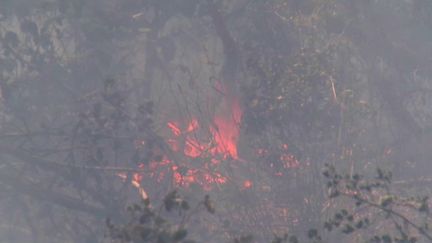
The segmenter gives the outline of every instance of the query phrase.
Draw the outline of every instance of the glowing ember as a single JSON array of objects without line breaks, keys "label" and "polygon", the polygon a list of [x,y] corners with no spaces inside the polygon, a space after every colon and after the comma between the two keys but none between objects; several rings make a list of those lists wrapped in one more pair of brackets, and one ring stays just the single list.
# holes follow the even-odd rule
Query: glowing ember
[{"label": "glowing ember", "polygon": [[[142,179],[142,177],[140,174],[136,173],[135,172],[132,176],[131,184],[138,189],[138,192],[141,197],[143,200],[147,200],[148,199],[148,195],[140,183]],[[126,181],[127,177],[127,174],[125,173],[118,173],[117,176],[118,176],[124,181]]]},{"label": "glowing ember", "polygon": [[[270,168],[276,170],[274,174],[276,176],[282,176],[285,174],[280,170],[300,168],[300,162],[289,150],[289,144],[282,144],[279,148],[275,150],[271,150],[264,148],[259,148],[255,149],[255,155],[259,158],[264,161],[268,164]],[[303,165],[308,165],[307,163],[303,163]],[[277,157],[273,156],[277,154]]]},{"label": "glowing ember", "polygon": [[246,190],[247,189],[251,188],[253,184],[252,181],[248,180],[246,180],[243,182],[243,186]]},{"label": "glowing ember", "polygon": [[[195,133],[199,128],[199,121],[195,118],[191,119],[187,126],[187,129],[182,130],[177,122],[173,121],[168,122],[167,126],[175,137],[184,137],[185,141],[183,152],[186,156],[194,158],[202,156],[204,152],[208,152],[213,156],[220,155],[225,159],[230,158],[239,159],[237,148],[237,145],[239,137],[239,129],[242,113],[238,100],[233,100],[230,102],[222,102],[221,109],[221,115],[217,115],[213,120],[213,123],[209,130],[212,136],[211,140],[206,142],[198,141]],[[180,146],[178,139],[172,138],[167,141],[173,151],[178,151]],[[226,112],[224,111],[230,108],[230,112]]]},{"label": "glowing ember", "polygon": [[174,135],[178,136],[181,135],[181,130],[180,132],[179,125],[175,122],[168,122],[167,125],[171,130],[174,134]]},{"label": "glowing ember", "polygon": [[[142,173],[133,173],[130,178],[133,186],[139,189],[140,195],[144,198],[148,197],[141,185],[143,177],[155,179],[158,183],[164,180],[168,175],[172,176],[174,184],[178,186],[188,187],[193,184],[199,185],[205,190],[210,190],[214,187],[228,182],[228,178],[217,170],[218,166],[226,160],[244,161],[239,158],[237,146],[240,134],[240,125],[242,118],[242,111],[239,100],[229,93],[225,86],[218,82],[215,87],[218,92],[224,94],[223,99],[220,103],[210,124],[203,126],[197,118],[193,117],[181,126],[182,122],[172,121],[167,122],[167,127],[171,132],[171,136],[165,140],[173,152],[180,153],[185,156],[180,156],[181,160],[175,162],[167,155],[162,150],[157,152],[160,156],[156,159],[145,164],[140,164],[139,167]],[[299,162],[292,154],[288,152],[288,144],[284,144],[280,146],[279,155],[279,160],[282,164],[282,168],[294,168],[299,166]],[[257,149],[257,156],[264,159],[271,155],[268,149]],[[253,187],[253,182],[247,179],[243,181],[242,185],[243,189],[249,189]],[[143,141],[136,141],[135,148],[142,148],[147,144]],[[127,173],[122,173],[118,176],[125,180],[127,179]],[[282,175],[281,171],[277,171],[276,175]],[[274,166],[271,162],[270,167]]]},{"label": "glowing ember", "polygon": [[222,118],[216,118],[214,122],[216,127],[211,129],[214,138],[216,143],[216,153],[221,154],[226,158],[230,156],[235,159],[238,159],[237,144],[239,133],[237,126],[237,124],[233,123],[233,120],[226,119]]},{"label": "glowing ember", "polygon": [[[225,184],[229,179],[218,172],[214,172],[211,168],[220,164],[222,159],[239,159],[237,147],[239,136],[239,129],[242,113],[238,100],[225,98],[221,103],[219,111],[215,116],[211,125],[204,131],[197,118],[192,118],[183,129],[178,122],[174,121],[167,122],[167,126],[172,133],[172,137],[166,141],[174,152],[181,152],[187,157],[192,159],[199,158],[204,158],[200,163],[204,163],[197,168],[180,168],[176,165],[170,166],[173,172],[173,178],[176,184],[182,186],[188,186],[193,183],[199,184],[205,189],[211,189],[211,184]],[[210,138],[202,139],[196,134],[200,129],[203,133],[211,134]],[[220,86],[216,87],[220,92],[225,93],[226,91],[225,87]]]},{"label": "glowing ember", "polygon": [[290,154],[282,154],[280,157],[280,161],[283,163],[283,167],[286,168],[296,168],[300,166],[300,164],[298,160],[296,159],[294,155]]},{"label": "glowing ember", "polygon": [[211,127],[211,131],[216,142],[217,148],[217,153],[224,154],[226,159],[228,155],[235,159],[238,159],[237,145],[240,131],[239,127],[241,123],[242,116],[242,112],[241,107],[239,102],[237,98],[232,98],[223,102],[221,110],[222,114],[218,115],[218,113],[214,119],[214,123],[215,127]]}]

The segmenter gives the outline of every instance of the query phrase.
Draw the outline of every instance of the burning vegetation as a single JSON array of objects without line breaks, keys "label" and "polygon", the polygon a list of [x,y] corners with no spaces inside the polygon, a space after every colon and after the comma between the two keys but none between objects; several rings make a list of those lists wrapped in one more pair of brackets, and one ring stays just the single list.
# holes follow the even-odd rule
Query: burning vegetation
[{"label": "burning vegetation", "polygon": [[[430,195],[431,121],[431,73],[430,62],[431,36],[423,34],[432,26],[431,16],[432,2],[427,0],[395,1],[319,1],[315,0],[293,1],[206,1],[188,0],[168,1],[146,0],[74,1],[53,0],[49,1],[4,1],[0,13],[0,217],[6,219],[0,226],[0,242],[99,242],[93,237],[102,231],[100,217],[111,217],[106,226],[111,230],[132,215],[134,224],[124,225],[136,239],[117,232],[127,242],[168,237],[176,242],[185,242],[194,229],[201,238],[219,243],[245,233],[266,235],[256,240],[263,243],[275,234],[282,237],[274,242],[287,242],[286,232],[302,232],[329,219],[323,226],[328,231],[338,229],[347,235],[327,242],[347,242],[373,235],[371,242],[416,242],[410,234],[430,240],[429,198],[416,195]],[[201,209],[210,212],[211,219],[190,216]],[[316,229],[306,234],[316,242],[322,241]],[[174,225],[167,223],[163,208],[173,214]],[[26,234],[26,240],[13,240],[20,228]],[[126,207],[132,201],[142,201],[143,205]],[[248,242],[252,238],[245,236],[233,242]],[[392,170],[393,174],[380,170],[373,174],[375,167]]]},{"label": "burning vegetation", "polygon": [[[161,182],[171,179],[173,186],[186,188],[196,184],[206,191],[210,191],[223,185],[237,178],[231,178],[226,168],[236,169],[240,163],[243,168],[247,168],[247,164],[253,162],[242,158],[238,148],[240,140],[242,115],[241,103],[239,97],[228,96],[226,88],[217,81],[215,88],[219,93],[224,94],[218,112],[210,119],[201,119],[209,122],[202,122],[196,117],[190,117],[187,121],[173,120],[166,122],[165,129],[169,131],[168,136],[164,140],[167,145],[165,151],[159,148],[152,151],[153,156],[151,160],[138,162],[139,171],[132,175],[132,184],[142,191],[146,186],[142,183],[145,178]],[[283,176],[283,169],[291,169],[299,167],[300,163],[293,154],[289,153],[288,144],[281,144],[279,151],[270,151],[264,148],[254,148],[254,155],[255,159],[264,161],[271,168],[278,166],[274,171],[274,176]],[[239,185],[244,189],[251,189],[254,183],[252,178],[245,178]],[[135,142],[136,150],[146,149],[146,140],[139,140]],[[169,155],[174,155],[181,160],[176,161]],[[122,178],[126,178],[125,173],[118,173]]]}]

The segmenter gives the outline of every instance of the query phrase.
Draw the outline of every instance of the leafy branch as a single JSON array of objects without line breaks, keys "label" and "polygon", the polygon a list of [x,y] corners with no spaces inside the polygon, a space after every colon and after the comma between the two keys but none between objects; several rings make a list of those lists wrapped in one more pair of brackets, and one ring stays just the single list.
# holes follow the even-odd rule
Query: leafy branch
[{"label": "leafy branch", "polygon": [[[149,199],[144,200],[139,204],[134,204],[127,207],[127,211],[130,215],[130,221],[126,224],[122,226],[117,226],[112,223],[110,219],[106,219],[106,225],[108,229],[108,233],[107,237],[120,243],[131,242],[153,242],[174,243],[178,242],[187,243],[192,243],[196,241],[187,238],[189,234],[186,225],[193,215],[203,208],[209,213],[214,214],[215,210],[213,203],[208,195],[193,208],[191,209],[189,202],[180,196],[176,190],[174,190],[166,195],[162,203],[157,209],[152,206]],[[177,212],[181,217],[180,223],[175,223],[175,219],[163,217],[162,214],[163,211],[170,213]]]},{"label": "leafy branch", "polygon": [[[391,219],[395,227],[394,230],[400,234],[400,238],[395,236],[393,231],[387,234],[381,235],[376,235],[371,238],[369,242],[417,242],[417,236],[421,236],[432,242],[432,235],[427,231],[429,227],[427,223],[418,223],[419,218],[425,215],[427,219],[429,213],[428,202],[428,197],[413,197],[406,199],[391,192],[392,174],[377,168],[377,177],[368,179],[356,174],[351,176],[339,174],[334,167],[327,164],[323,174],[327,180],[327,187],[330,198],[344,197],[353,200],[357,209],[364,205],[363,209],[375,209],[385,213],[385,219]],[[358,214],[348,212],[348,210],[342,209],[330,220],[325,223],[324,228],[330,231],[334,228],[342,228],[343,234],[350,234],[357,230],[366,228],[371,224],[368,215],[356,221],[355,218],[359,218]],[[416,230],[419,235],[409,235],[409,228]],[[409,217],[406,211],[416,209],[417,214],[409,214]]]}]

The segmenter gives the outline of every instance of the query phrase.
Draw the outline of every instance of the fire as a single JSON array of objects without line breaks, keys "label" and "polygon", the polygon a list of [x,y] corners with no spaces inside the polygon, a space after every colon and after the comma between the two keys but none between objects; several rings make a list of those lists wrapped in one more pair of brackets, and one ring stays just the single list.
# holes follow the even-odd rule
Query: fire
[{"label": "fire", "polygon": [[[136,188],[138,189],[138,193],[141,197],[143,200],[147,200],[149,198],[147,193],[141,185],[140,183],[142,179],[142,177],[140,174],[136,173],[135,172],[132,176],[131,184]],[[127,174],[125,173],[118,173],[117,176],[119,176],[124,182],[127,178]]]},{"label": "fire", "polygon": [[[215,186],[226,184],[230,179],[218,170],[219,166],[226,161],[240,161],[245,162],[239,156],[237,147],[240,134],[240,126],[242,118],[242,111],[240,103],[238,99],[232,95],[228,95],[226,86],[217,83],[216,90],[224,95],[222,100],[215,113],[212,120],[209,124],[204,124],[196,117],[192,117],[182,125],[181,122],[173,120],[166,123],[166,125],[171,134],[166,138],[166,142],[172,151],[181,154],[181,161],[174,161],[161,151],[159,158],[153,160],[139,165],[140,171],[145,172],[135,173],[130,176],[132,185],[138,189],[141,196],[146,199],[147,195],[141,185],[144,176],[160,182],[165,179],[168,175],[172,176],[173,182],[176,186],[188,187],[193,184],[199,185],[205,190],[210,190]],[[279,159],[284,169],[298,167],[299,162],[292,154],[288,153],[288,144],[283,144],[280,149],[281,151]],[[270,155],[268,149],[257,149],[257,156],[264,159]],[[245,179],[242,184],[243,189],[249,189],[253,187],[253,183],[250,179]],[[137,141],[136,146],[140,148],[144,147],[146,143],[143,141]],[[125,180],[127,179],[127,173],[122,173],[118,176]],[[282,175],[281,171],[277,171],[275,175]]]},{"label": "fire", "polygon": [[251,188],[253,184],[251,180],[246,180],[243,182],[243,186],[246,190],[247,189]]},{"label": "fire", "polygon": [[[237,146],[240,132],[240,125],[242,114],[240,103],[238,99],[225,97],[221,103],[219,111],[214,116],[212,123],[207,127],[201,125],[198,119],[193,116],[183,129],[177,121],[170,121],[166,124],[173,136],[167,140],[173,151],[180,152],[192,160],[196,158],[203,158],[200,161],[201,165],[194,165],[180,172],[178,166],[173,167],[174,175],[174,179],[177,185],[188,186],[193,183],[201,185],[204,189],[209,190],[213,184],[225,184],[229,179],[222,174],[214,171],[214,167],[218,165],[224,160],[231,159],[238,160],[239,158]],[[226,93],[226,88],[218,85],[217,89],[222,93]],[[210,135],[205,138],[198,136],[199,132]]]},{"label": "fire", "polygon": [[168,128],[170,128],[174,135],[178,136],[181,135],[181,131],[178,124],[177,123],[173,121],[174,122],[168,122],[167,124]]},{"label": "fire", "polygon": [[[242,112],[238,99],[226,98],[221,102],[220,109],[216,113],[211,123],[207,126],[202,126],[197,118],[193,117],[183,127],[179,121],[169,121],[166,125],[172,135],[166,140],[172,151],[183,154],[187,161],[183,161],[174,163],[167,155],[162,155],[158,161],[155,160],[148,163],[139,165],[140,169],[146,173],[149,177],[156,179],[156,181],[162,181],[171,171],[173,182],[178,186],[188,187],[193,184],[198,184],[205,190],[211,190],[213,186],[228,183],[228,177],[214,169],[225,160],[229,159],[238,160],[239,158],[237,146],[239,135]],[[147,195],[140,185],[144,175],[140,173],[134,173],[131,177],[131,182],[133,186],[139,189],[142,197],[147,199]],[[223,86],[217,87],[221,93],[226,93],[226,89]],[[140,141],[135,144],[139,147],[145,146],[145,141]],[[252,185],[252,182],[248,180],[244,187],[249,189]],[[127,173],[120,173],[119,176],[126,181]],[[207,137],[203,137],[202,134],[207,134]],[[202,160],[195,160],[200,157]]]},{"label": "fire", "polygon": [[237,144],[239,137],[239,127],[241,119],[241,115],[242,115],[240,107],[237,103],[233,103],[233,109],[231,117],[215,117],[214,122],[215,127],[210,128],[216,143],[216,153],[223,154],[225,158],[230,157],[235,159],[239,159],[237,149]]},{"label": "fire", "polygon": [[213,165],[217,165],[221,163],[221,159],[227,159],[229,158],[238,159],[237,148],[237,143],[239,132],[239,126],[232,120],[226,118],[216,117],[214,120],[214,125],[208,129],[211,135],[209,140],[199,140],[196,133],[200,127],[198,120],[194,118],[188,123],[187,128],[183,130],[174,122],[168,122],[167,127],[171,130],[173,137],[168,140],[172,150],[179,152],[180,148],[180,140],[184,139],[183,154],[191,159],[198,158],[212,158],[206,161],[198,168],[192,168],[180,173],[177,165],[172,168],[174,172],[174,179],[177,185],[188,186],[193,183],[199,184],[206,190],[211,190],[211,184],[225,184],[229,179],[218,172],[213,172],[208,168]]},{"label": "fire", "polygon": [[[215,170],[220,164],[227,160],[242,161],[238,154],[237,145],[239,137],[239,127],[242,113],[238,103],[232,102],[230,115],[216,115],[213,120],[212,124],[207,128],[201,125],[197,118],[193,118],[182,128],[179,122],[173,121],[167,122],[167,127],[171,132],[171,136],[165,140],[173,152],[182,153],[187,161],[183,161],[179,164],[174,163],[167,155],[161,155],[158,159],[139,165],[140,170],[145,172],[148,177],[152,178],[159,182],[165,179],[167,175],[171,175],[175,186],[188,187],[194,184],[198,185],[205,190],[210,191],[216,186],[222,185],[227,183],[230,178]],[[300,164],[298,160],[288,150],[288,144],[281,144],[279,151],[279,160],[283,169],[298,168]],[[133,173],[131,176],[131,182],[133,186],[137,188],[140,196],[145,200],[149,197],[141,185],[144,175],[141,173]],[[256,154],[259,158],[266,159],[270,154],[270,150],[263,148],[256,149]],[[245,179],[242,184],[242,189],[251,189],[254,183],[250,179]],[[198,137],[198,133],[203,131],[210,135],[206,138]],[[118,176],[125,180],[127,179],[127,173],[122,173]],[[283,176],[282,171],[276,171],[274,176]],[[138,145],[143,146],[145,142],[139,142]],[[273,162],[270,162],[270,167],[273,167]],[[199,162],[200,164],[193,164]]]},{"label": "fire", "polygon": [[[183,152],[187,157],[195,158],[203,156],[203,153],[207,152],[214,156],[220,155],[225,159],[230,158],[239,159],[237,147],[239,136],[239,130],[242,115],[242,111],[238,100],[234,99],[230,102],[223,102],[220,115],[216,115],[213,120],[213,124],[208,129],[211,134],[210,140],[206,142],[197,140],[196,133],[201,126],[196,118],[192,118],[189,122],[186,129],[182,130],[177,122],[173,121],[168,122],[167,126],[171,131],[174,136],[174,138],[169,139],[168,142],[174,152],[179,150],[178,138],[182,136],[185,138],[185,142]],[[228,109],[232,110],[229,112],[221,113]]]},{"label": "fire", "polygon": [[[208,127],[202,126],[197,118],[192,118],[182,127],[178,121],[169,121],[166,125],[171,134],[166,140],[172,151],[183,154],[187,161],[182,161],[178,164],[173,161],[166,155],[162,155],[157,159],[144,164],[139,165],[140,170],[145,172],[148,177],[152,178],[159,182],[165,179],[167,175],[171,175],[175,185],[184,187],[188,187],[194,184],[201,186],[205,190],[211,190],[215,186],[226,184],[230,178],[215,170],[220,164],[227,160],[244,161],[239,157],[237,147],[240,131],[240,125],[242,113],[239,103],[235,98],[230,101],[224,101],[221,111],[215,115],[213,121]],[[279,161],[284,169],[295,168],[299,167],[299,161],[288,150],[288,144],[281,144],[279,151]],[[144,175],[141,173],[132,173],[131,180],[132,185],[138,189],[139,193],[143,199],[148,198],[147,194],[141,186]],[[256,149],[256,154],[259,158],[266,159],[270,154],[270,150],[263,148]],[[242,184],[242,189],[250,189],[254,186],[252,180],[245,179]],[[145,146],[145,141],[140,141],[135,144],[139,147]],[[127,173],[122,173],[118,176],[125,180],[127,179]],[[276,171],[274,175],[279,177],[284,174],[280,171]],[[201,134],[209,134],[204,139]],[[273,162],[270,162],[270,167],[273,167]]]}]

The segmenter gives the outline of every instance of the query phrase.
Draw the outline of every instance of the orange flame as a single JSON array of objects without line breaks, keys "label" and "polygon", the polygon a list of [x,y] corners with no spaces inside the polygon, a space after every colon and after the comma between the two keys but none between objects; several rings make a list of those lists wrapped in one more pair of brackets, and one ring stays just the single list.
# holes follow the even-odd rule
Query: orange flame
[{"label": "orange flame", "polygon": [[219,117],[215,117],[214,122],[215,127],[213,127],[210,129],[213,136],[217,145],[216,149],[216,153],[224,155],[224,159],[230,156],[235,159],[239,158],[238,156],[237,145],[239,137],[239,126],[241,119],[241,111],[239,105],[234,102],[232,108],[233,108],[231,117],[225,117],[221,116]]},{"label": "orange flame", "polygon": [[[237,147],[240,134],[240,126],[243,114],[239,100],[230,91],[222,82],[217,82],[214,87],[223,98],[216,111],[211,123],[207,126],[202,126],[197,118],[193,116],[183,127],[179,121],[171,121],[167,122],[167,128],[171,131],[171,135],[166,141],[173,152],[182,153],[188,161],[176,161],[176,163],[165,154],[158,152],[161,156],[157,159],[144,164],[139,165],[140,170],[145,172],[148,177],[160,182],[165,179],[167,175],[171,175],[174,183],[178,186],[188,187],[193,184],[199,185],[205,190],[210,190],[214,187],[228,182],[228,177],[214,170],[225,160],[230,159],[238,161],[243,161],[239,156]],[[268,160],[269,166],[275,169],[274,176],[284,176],[282,169],[300,168],[300,164],[296,157],[290,153],[288,144],[282,144],[277,150],[266,148],[257,148],[255,152],[257,157],[264,160]],[[140,194],[144,199],[148,198],[147,194],[144,190],[141,185],[144,175],[143,173],[133,173],[130,179],[133,186],[137,188]],[[241,185],[242,189],[251,189],[254,185],[253,180],[245,179]],[[135,145],[137,149],[142,149],[146,145],[145,141],[136,140]],[[120,173],[118,174],[124,181],[128,177],[127,173]],[[278,161],[274,161],[273,152],[276,152],[278,156]],[[203,139],[202,134],[209,134],[209,137]],[[203,158],[200,160],[194,160],[197,158]],[[279,163],[277,167],[275,163]],[[197,162],[202,164],[197,165]]]},{"label": "orange flame", "polygon": [[[189,186],[192,183],[200,184],[205,189],[209,189],[211,184],[224,184],[229,180],[220,173],[214,172],[208,166],[220,164],[221,160],[230,158],[235,159],[239,159],[237,145],[239,137],[240,125],[242,114],[241,106],[237,98],[227,98],[227,94],[222,101],[218,111],[215,115],[212,122],[207,131],[211,134],[210,139],[203,140],[198,137],[196,132],[201,128],[198,119],[194,118],[190,119],[185,129],[182,129],[178,122],[172,121],[168,122],[167,126],[171,131],[173,136],[167,141],[173,151],[179,152],[180,151],[186,156],[190,158],[210,158],[209,162],[203,162],[200,168],[190,168],[180,174],[178,166],[172,166],[174,180],[177,185]],[[220,92],[226,94],[226,87],[218,83],[216,89]]]},{"label": "orange flame", "polygon": [[[181,126],[180,122],[174,121],[167,122],[167,126],[173,135],[166,142],[174,152],[180,152],[188,158],[192,159],[199,158],[205,158],[199,161],[201,165],[194,165],[192,161],[186,161],[180,165],[176,164],[166,155],[162,155],[161,161],[150,161],[147,165],[141,164],[140,168],[148,173],[148,176],[159,181],[163,180],[168,173],[172,172],[173,181],[176,185],[188,187],[192,184],[198,184],[205,190],[210,190],[213,186],[227,183],[228,178],[219,172],[215,172],[213,168],[221,163],[222,160],[231,159],[239,160],[237,145],[240,133],[240,125],[242,117],[242,111],[239,100],[228,94],[228,88],[218,81],[215,88],[221,93],[224,94],[224,98],[221,102],[214,116],[211,124],[207,127],[202,127],[198,119],[193,117],[188,122],[186,126]],[[138,173],[134,173],[131,179],[132,185],[144,191],[140,186],[143,179],[143,175]],[[244,189],[252,188],[252,181],[246,179],[243,184]],[[204,139],[196,134],[200,130],[205,134],[210,134],[210,138]],[[127,179],[126,174],[118,174],[124,179]],[[140,142],[136,146],[144,146],[145,142]],[[147,195],[141,193],[143,197]]]},{"label": "orange flame", "polygon": [[[229,157],[235,159],[239,159],[237,147],[239,136],[239,130],[242,114],[241,107],[237,99],[227,99],[222,101],[221,106],[219,110],[219,114],[216,114],[213,120],[213,124],[209,128],[213,140],[208,143],[203,143],[196,138],[194,133],[198,130],[200,126],[198,121],[196,118],[192,118],[189,122],[186,129],[182,130],[177,122],[173,121],[168,122],[167,126],[175,137],[185,136],[185,142],[183,152],[186,156],[194,158],[201,157],[204,151],[208,151],[212,156],[221,155],[225,160]],[[172,138],[167,141],[175,152],[179,150],[179,144],[176,138]]]}]

